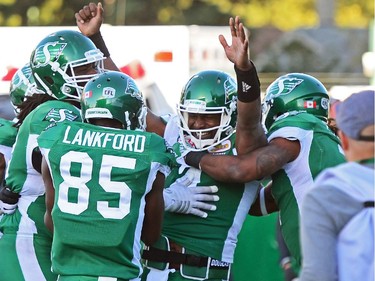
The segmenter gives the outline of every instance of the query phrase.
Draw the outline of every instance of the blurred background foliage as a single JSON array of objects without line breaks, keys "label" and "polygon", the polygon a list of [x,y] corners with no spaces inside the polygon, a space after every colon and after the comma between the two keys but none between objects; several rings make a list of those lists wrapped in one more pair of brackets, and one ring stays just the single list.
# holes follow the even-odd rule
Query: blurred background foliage
[{"label": "blurred background foliage", "polygon": [[[367,28],[374,15],[374,0],[245,0],[108,0],[102,0],[105,11],[105,23],[116,25],[189,25],[193,24],[202,25],[227,25],[228,16],[239,15],[247,27],[251,28],[264,27],[273,27],[285,31],[301,28],[309,28],[324,25],[333,25],[339,27]],[[63,0],[0,0],[0,26],[62,26],[75,25],[74,13],[91,1]]]}]

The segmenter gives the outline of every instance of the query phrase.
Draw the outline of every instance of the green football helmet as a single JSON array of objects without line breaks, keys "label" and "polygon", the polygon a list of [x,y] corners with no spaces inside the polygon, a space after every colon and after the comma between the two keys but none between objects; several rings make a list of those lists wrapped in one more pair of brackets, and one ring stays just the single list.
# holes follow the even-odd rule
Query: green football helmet
[{"label": "green football helmet", "polygon": [[71,30],[62,30],[51,34],[42,39],[33,51],[31,55],[30,62],[31,67],[37,86],[51,96],[59,100],[80,100],[80,96],[82,92],[83,87],[87,81],[98,73],[103,72],[103,64],[104,56],[95,46],[91,40],[79,32]]},{"label": "green football helmet", "polygon": [[28,95],[30,96],[36,93],[39,94],[43,94],[44,92],[38,89],[35,82],[29,63],[27,63],[15,73],[11,80],[9,94],[11,103],[14,108],[16,115],[19,114],[19,107]]},{"label": "green football helmet", "polygon": [[118,120],[123,124],[125,129],[130,130],[140,130],[145,131],[146,127],[146,122],[147,108],[144,104],[143,97],[134,80],[129,76],[121,72],[113,71],[107,71],[96,76],[89,81],[84,88],[81,103],[82,116],[86,122],[90,122],[90,118],[105,118]]},{"label": "green football helmet", "polygon": [[319,80],[312,76],[301,73],[289,73],[278,78],[268,86],[262,105],[265,127],[269,129],[276,119],[285,114],[296,114],[300,112],[306,112],[326,121],[328,117],[329,103],[329,96],[327,91],[323,84]]},{"label": "green football helmet", "polygon": [[[177,112],[180,120],[179,125],[180,137],[184,146],[189,149],[195,151],[205,150],[210,148],[229,138],[234,133],[237,119],[237,85],[235,80],[228,74],[221,71],[209,70],[199,72],[191,77],[182,90],[180,101],[177,107]],[[188,123],[189,113],[200,114],[221,114],[220,125],[214,127],[202,129],[190,129]],[[209,139],[202,137],[208,132],[215,132],[214,137]]]}]

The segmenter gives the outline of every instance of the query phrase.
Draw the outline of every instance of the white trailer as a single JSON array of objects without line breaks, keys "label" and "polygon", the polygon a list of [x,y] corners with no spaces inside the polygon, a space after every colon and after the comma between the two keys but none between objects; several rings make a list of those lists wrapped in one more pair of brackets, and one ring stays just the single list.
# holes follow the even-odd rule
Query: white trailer
[{"label": "white trailer", "polygon": [[[227,39],[231,41],[229,28],[225,26],[221,27],[181,26],[112,26],[104,24],[101,29],[102,34],[106,42],[112,58],[119,68],[135,78],[144,95],[149,106],[158,115],[175,112],[182,88],[192,74],[204,69],[219,69],[234,74],[232,65],[226,58],[218,39],[219,34],[225,35]],[[11,77],[15,70],[21,67],[29,61],[31,53],[40,40],[50,33],[63,29],[79,30],[76,26],[54,26],[50,27],[0,27],[0,35],[4,42],[0,46],[0,90],[0,94],[8,94]]]}]

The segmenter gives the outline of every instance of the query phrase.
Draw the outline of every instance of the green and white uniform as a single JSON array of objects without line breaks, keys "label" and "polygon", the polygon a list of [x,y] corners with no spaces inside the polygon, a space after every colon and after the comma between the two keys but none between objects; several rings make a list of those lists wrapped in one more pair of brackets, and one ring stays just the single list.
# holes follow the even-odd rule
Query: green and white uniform
[{"label": "green and white uniform", "polygon": [[296,260],[299,265],[301,261],[301,255],[299,237],[299,208],[302,199],[306,192],[313,184],[313,182],[317,175],[326,168],[345,162],[345,158],[342,151],[338,137],[329,129],[326,123],[311,114],[305,113],[292,114],[288,113],[276,120],[271,127],[268,133],[268,141],[277,138],[283,138],[291,140],[298,140],[300,144],[300,152],[298,157],[293,161],[287,164],[272,176],[272,193],[276,201],[280,211],[281,228],[283,236],[288,248],[292,255]]},{"label": "green and white uniform", "polygon": [[[5,162],[5,169],[7,168],[10,158],[11,158],[12,148],[16,138],[17,132],[17,128],[13,127],[14,122],[6,119],[0,118],[0,154],[2,154],[4,158]],[[0,188],[3,186],[3,182],[4,178],[1,178],[0,179]],[[0,216],[0,221],[3,215],[1,213]],[[0,237],[2,236],[2,232],[0,230]],[[4,176],[5,178],[5,170],[2,172],[4,172]]]},{"label": "green and white uniform", "polygon": [[[258,182],[253,182],[245,184],[225,183],[216,181],[200,170],[190,167],[183,163],[178,172],[175,169],[166,183],[167,186],[186,173],[190,173],[194,179],[190,186],[207,186],[216,185],[219,189],[217,194],[221,199],[214,203],[217,207],[216,211],[208,212],[208,218],[203,218],[192,215],[181,214],[169,212],[165,212],[162,234],[179,245],[185,248],[185,252],[200,256],[213,258],[207,268],[213,268],[227,267],[232,263],[237,242],[237,237],[242,227],[244,221],[255,198],[259,184]],[[178,157],[182,154],[184,149],[179,137],[176,119],[171,119],[168,123],[165,132],[165,139],[170,144],[174,144],[173,147]],[[214,154],[235,155],[235,133],[231,138],[224,141],[209,151]],[[168,280],[189,280],[203,277],[192,267],[188,266],[185,273],[186,279],[181,276],[181,271],[177,271],[169,274]],[[213,277],[203,280],[219,280]],[[203,268],[203,274],[206,273],[206,268]],[[220,279],[225,279],[226,276]]]},{"label": "green and white uniform", "polygon": [[45,205],[45,190],[41,174],[32,166],[32,152],[34,148],[38,146],[37,142],[37,138],[42,131],[52,123],[69,121],[81,121],[80,112],[77,108],[67,102],[57,101],[48,101],[40,105],[31,112],[25,119],[19,130],[13,149],[13,153],[7,170],[6,181],[7,187],[12,191],[21,195],[18,203],[18,207],[14,213],[9,215],[4,215],[0,222],[0,229],[3,233],[0,243],[0,250],[2,261],[0,264],[0,280],[12,280],[16,281],[31,280],[31,281],[56,280],[57,276],[50,271],[51,264],[50,255],[52,239],[52,235],[47,229],[44,223]]},{"label": "green and white uniform", "polygon": [[54,235],[52,249],[52,270],[66,280],[81,280],[82,276],[89,276],[101,278],[107,277],[118,278],[122,280],[137,280],[142,272],[142,265],[140,260],[141,248],[141,233],[144,219],[145,197],[150,190],[158,171],[167,176],[170,171],[169,165],[175,161],[174,155],[167,150],[164,139],[155,134],[141,131],[120,130],[96,126],[89,124],[76,122],[68,124],[58,124],[42,133],[38,139],[38,144],[49,166],[53,179],[55,190],[55,201],[52,213],[52,217],[54,224]]},{"label": "green and white uniform", "polygon": [[1,118],[0,119],[0,153],[4,155],[6,166],[8,165],[11,155],[13,145],[15,142],[18,129],[14,127],[13,128],[14,122],[12,121]]}]

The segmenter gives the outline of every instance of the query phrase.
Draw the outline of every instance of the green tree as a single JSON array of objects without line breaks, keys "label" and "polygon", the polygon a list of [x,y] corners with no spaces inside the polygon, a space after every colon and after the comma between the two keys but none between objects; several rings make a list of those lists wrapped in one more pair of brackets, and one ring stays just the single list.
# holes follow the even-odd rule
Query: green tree
[{"label": "green tree", "polygon": [[[227,25],[229,16],[239,15],[247,27],[275,27],[282,30],[290,30],[305,27],[316,27],[320,25],[320,19],[317,7],[319,3],[323,5],[322,12],[329,3],[333,3],[333,24],[339,27],[353,27],[364,28],[368,27],[370,21],[374,16],[374,0],[368,0],[249,0],[102,0],[105,11],[105,17],[106,23],[117,25],[189,25],[193,24],[202,25]],[[90,2],[90,0],[77,1],[73,0],[0,0],[0,26],[26,26],[75,25],[74,13],[84,5]]]},{"label": "green tree", "polygon": [[287,0],[280,1],[278,0],[257,0],[259,1],[239,0],[234,1],[226,0],[206,0],[205,2],[209,3],[218,7],[221,12],[241,16],[245,24],[250,27],[259,27],[270,26],[278,28],[282,30],[288,30],[305,27],[316,27],[320,25],[319,6],[321,4],[321,12],[325,12],[326,9],[333,8],[332,13],[333,24],[339,27],[348,27],[367,28],[370,22],[374,17],[374,1],[372,0]]}]

